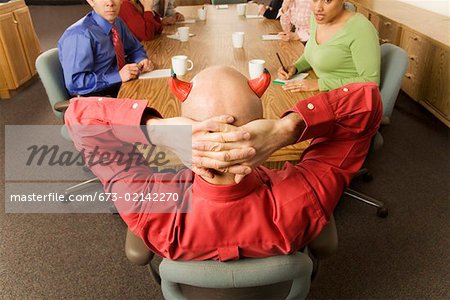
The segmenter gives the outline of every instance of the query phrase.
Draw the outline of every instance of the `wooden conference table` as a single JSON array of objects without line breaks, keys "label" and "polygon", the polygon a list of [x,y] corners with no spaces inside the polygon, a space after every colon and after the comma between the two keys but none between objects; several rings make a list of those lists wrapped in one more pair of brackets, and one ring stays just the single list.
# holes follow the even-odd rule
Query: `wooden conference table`
[{"label": "wooden conference table", "polygon": [[[178,77],[183,80],[189,81],[204,68],[215,65],[226,65],[234,67],[248,77],[248,61],[252,59],[262,59],[266,61],[265,67],[269,70],[274,80],[277,76],[277,71],[280,66],[276,56],[276,51],[280,54],[285,64],[294,62],[303,53],[303,45],[298,41],[285,42],[281,41],[263,41],[261,35],[282,31],[279,21],[264,19],[249,19],[237,15],[236,5],[229,5],[229,9],[219,9],[212,5],[206,5],[207,13],[206,21],[197,21],[191,24],[179,24],[166,27],[160,37],[152,41],[144,42],[147,53],[158,69],[164,69],[171,68],[171,57],[175,55],[186,55],[194,62],[194,68],[184,76]],[[156,109],[165,117],[179,116],[181,111],[179,102],[171,93],[168,87],[168,78],[136,80],[122,84],[119,94],[119,98],[142,99],[148,100],[148,105]],[[280,85],[271,84],[262,98],[265,118],[278,118],[298,101],[314,95],[314,92],[294,93],[284,91]],[[281,168],[285,161],[296,161],[305,148],[309,145],[309,142],[304,142],[281,149],[273,154],[268,160],[266,165],[271,168]],[[179,26],[190,26],[190,33],[196,34],[186,42],[167,38],[167,34],[174,34]],[[231,35],[237,31],[245,32],[244,48],[240,49],[233,49]],[[202,6],[177,7],[177,11],[181,12],[187,19],[197,19],[197,10]]]}]

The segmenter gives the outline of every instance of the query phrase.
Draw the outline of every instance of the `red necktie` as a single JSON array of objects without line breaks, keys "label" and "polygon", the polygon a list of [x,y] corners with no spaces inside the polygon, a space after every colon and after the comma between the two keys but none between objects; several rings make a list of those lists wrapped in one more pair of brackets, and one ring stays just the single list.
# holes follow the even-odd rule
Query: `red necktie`
[{"label": "red necktie", "polygon": [[120,70],[121,70],[125,64],[125,60],[124,51],[123,45],[116,27],[114,24],[111,30],[112,34],[112,39],[113,45],[115,49],[116,57],[119,71]]}]

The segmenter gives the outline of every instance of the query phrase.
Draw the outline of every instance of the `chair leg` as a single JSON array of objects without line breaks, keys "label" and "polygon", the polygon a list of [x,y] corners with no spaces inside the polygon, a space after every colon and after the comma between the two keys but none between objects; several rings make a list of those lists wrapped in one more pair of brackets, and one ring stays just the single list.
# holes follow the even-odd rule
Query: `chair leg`
[{"label": "chair leg", "polygon": [[158,285],[161,285],[161,278],[158,271],[156,270],[155,269],[151,263],[151,261],[147,264],[148,268],[150,272],[150,273],[155,281]]},{"label": "chair leg", "polygon": [[370,205],[377,207],[377,216],[381,218],[386,218],[388,215],[388,210],[383,203],[369,196],[362,193],[356,191],[352,189],[348,188],[345,192],[344,190],[344,195],[346,195]]}]

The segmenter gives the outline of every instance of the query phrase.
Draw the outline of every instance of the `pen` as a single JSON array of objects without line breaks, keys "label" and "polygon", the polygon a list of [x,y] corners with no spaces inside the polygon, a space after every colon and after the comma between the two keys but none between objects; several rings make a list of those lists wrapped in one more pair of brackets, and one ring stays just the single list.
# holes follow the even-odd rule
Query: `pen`
[{"label": "pen", "polygon": [[288,72],[283,63],[277,51],[276,53],[277,57],[283,69],[286,73]]}]

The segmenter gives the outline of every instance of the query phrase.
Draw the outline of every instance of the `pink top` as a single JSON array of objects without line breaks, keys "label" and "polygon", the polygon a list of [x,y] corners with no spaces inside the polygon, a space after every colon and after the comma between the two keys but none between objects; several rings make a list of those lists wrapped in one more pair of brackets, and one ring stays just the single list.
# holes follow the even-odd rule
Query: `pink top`
[{"label": "pink top", "polygon": [[294,25],[295,27],[295,31],[299,37],[301,41],[308,41],[310,34],[310,26],[309,24],[311,11],[310,4],[310,0],[292,0],[287,10],[287,11],[281,13],[280,22],[284,32],[291,32],[291,26]]}]

